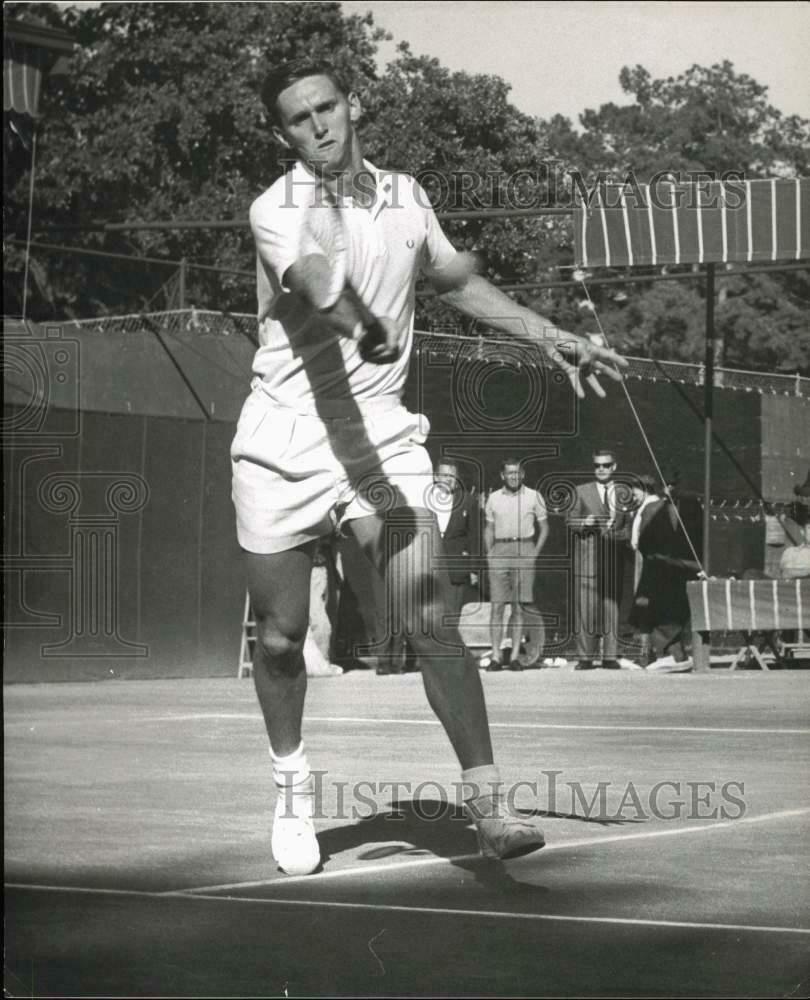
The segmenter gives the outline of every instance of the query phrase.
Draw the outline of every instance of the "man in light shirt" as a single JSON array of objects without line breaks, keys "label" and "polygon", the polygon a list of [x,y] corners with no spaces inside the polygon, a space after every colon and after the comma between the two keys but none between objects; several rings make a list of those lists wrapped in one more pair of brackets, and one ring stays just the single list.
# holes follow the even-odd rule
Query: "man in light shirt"
[{"label": "man in light shirt", "polygon": [[492,652],[488,670],[502,670],[501,645],[504,628],[504,611],[509,607],[512,650],[510,669],[519,670],[526,664],[520,653],[524,626],[534,613],[533,592],[537,559],[547,540],[549,531],[546,506],[537,491],[524,487],[525,472],[519,459],[507,458],[501,468],[502,488],[489,496],[485,510],[485,546],[489,567],[491,610],[490,621]]},{"label": "man in light shirt", "polygon": [[350,532],[377,572],[409,583],[399,607],[420,662],[428,700],[445,730],[460,765],[465,804],[484,856],[508,858],[544,845],[537,819],[516,813],[498,789],[501,775],[494,761],[483,690],[477,668],[446,613],[447,576],[431,556],[442,549],[425,497],[433,476],[425,441],[430,425],[422,415],[410,413],[401,402],[413,346],[416,281],[421,271],[447,304],[529,344],[567,375],[577,396],[584,396],[582,378],[601,396],[597,373],[616,380],[626,361],[612,351],[564,331],[486,282],[448,241],[422,188],[409,175],[378,169],[364,157],[358,126],[362,113],[360,98],[327,63],[299,62],[273,66],[260,89],[272,132],[296,164],[253,202],[248,215],[256,247],[259,338],[251,392],[242,409],[231,452],[238,541],[243,549],[256,628],[253,677],[268,736],[276,799],[270,847],[281,870],[294,875],[313,873],[322,862],[314,825],[315,789],[302,734],[307,681],[302,651],[307,630],[310,576],[317,541],[338,531]]}]

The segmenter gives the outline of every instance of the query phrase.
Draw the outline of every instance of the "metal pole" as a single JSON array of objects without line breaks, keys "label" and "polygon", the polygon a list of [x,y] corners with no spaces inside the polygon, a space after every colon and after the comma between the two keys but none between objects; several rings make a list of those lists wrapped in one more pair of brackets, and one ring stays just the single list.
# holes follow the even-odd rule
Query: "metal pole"
[{"label": "metal pole", "polygon": [[715,294],[715,264],[708,263],[706,269],[706,318],[704,384],[704,500],[703,523],[703,569],[708,575],[710,571],[711,480],[711,471],[714,372],[714,316]]},{"label": "metal pole", "polygon": [[186,309],[186,294],[187,268],[188,264],[187,260],[184,256],[180,261],[179,276],[179,309]]},{"label": "metal pole", "polygon": [[22,305],[22,319],[24,323],[27,315],[28,293],[28,284],[30,257],[32,238],[33,198],[34,198],[36,163],[37,135],[37,127],[35,122],[33,128],[32,140],[31,169],[29,189],[28,220],[24,269]]}]

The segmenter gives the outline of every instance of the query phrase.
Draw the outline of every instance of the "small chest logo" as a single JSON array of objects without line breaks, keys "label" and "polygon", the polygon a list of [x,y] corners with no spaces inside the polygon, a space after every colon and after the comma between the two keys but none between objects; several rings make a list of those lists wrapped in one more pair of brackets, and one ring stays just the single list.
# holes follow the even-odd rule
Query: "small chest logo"
[{"label": "small chest logo", "polygon": [[413,249],[415,246],[415,241],[412,239],[408,239],[406,244],[409,249]]}]

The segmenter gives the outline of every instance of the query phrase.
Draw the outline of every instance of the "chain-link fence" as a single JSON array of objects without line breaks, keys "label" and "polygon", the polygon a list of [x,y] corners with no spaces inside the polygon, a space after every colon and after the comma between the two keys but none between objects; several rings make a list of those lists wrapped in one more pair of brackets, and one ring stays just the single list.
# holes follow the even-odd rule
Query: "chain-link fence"
[{"label": "chain-link fence", "polygon": [[[241,335],[255,341],[257,337],[257,319],[253,314],[219,312],[192,308],[72,321],[68,324],[102,333],[109,332],[119,333],[143,329],[144,323],[155,324],[168,333],[187,331],[220,336]],[[497,335],[473,337],[445,330],[427,331],[416,330],[415,335],[415,350],[462,361],[497,361],[509,365],[531,363],[539,358],[536,352],[528,353],[517,348],[515,339]],[[714,386],[723,389],[773,395],[810,396],[810,378],[788,374],[751,372],[717,367],[714,371]],[[652,359],[628,358],[629,365],[624,374],[626,378],[656,382],[661,381],[697,386],[705,384],[704,365],[659,361]]]}]

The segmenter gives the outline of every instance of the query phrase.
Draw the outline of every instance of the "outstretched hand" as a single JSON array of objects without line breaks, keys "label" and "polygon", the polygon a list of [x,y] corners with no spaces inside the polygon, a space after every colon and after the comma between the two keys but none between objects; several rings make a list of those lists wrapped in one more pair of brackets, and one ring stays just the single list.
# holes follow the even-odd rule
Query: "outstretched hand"
[{"label": "outstretched hand", "polygon": [[585,398],[582,380],[586,381],[597,396],[604,398],[606,394],[599,381],[597,375],[604,375],[618,382],[622,382],[622,375],[618,369],[629,366],[627,360],[611,349],[579,335],[563,333],[553,340],[543,338],[541,345],[550,360],[566,373],[578,398]]}]

